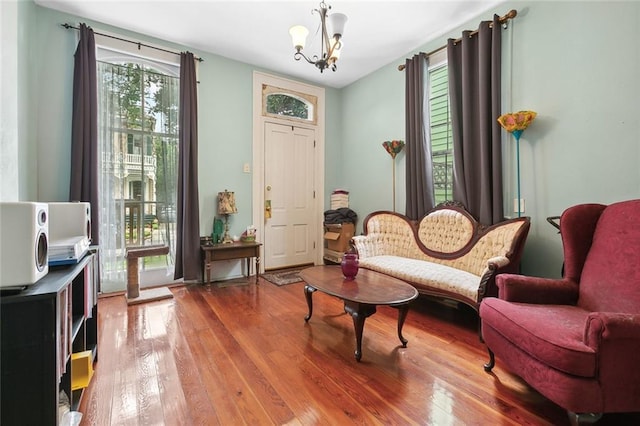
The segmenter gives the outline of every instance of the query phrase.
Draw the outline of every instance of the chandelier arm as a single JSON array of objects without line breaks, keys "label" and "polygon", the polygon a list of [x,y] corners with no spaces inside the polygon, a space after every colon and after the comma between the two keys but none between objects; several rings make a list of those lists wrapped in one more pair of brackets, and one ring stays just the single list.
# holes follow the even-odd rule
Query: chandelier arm
[{"label": "chandelier arm", "polygon": [[329,49],[326,57],[328,61],[335,64],[335,59],[333,60],[331,59],[335,50],[338,49],[338,50],[341,48],[342,44],[340,40],[339,36],[338,36],[331,39],[336,41],[332,44]]},{"label": "chandelier arm", "polygon": [[329,38],[326,25],[327,7],[322,7],[321,3],[321,9],[320,13],[322,32],[322,42],[321,40],[322,48],[322,59],[329,59],[331,51],[331,47],[330,38]]},{"label": "chandelier arm", "polygon": [[328,35],[326,23],[326,19],[328,11],[332,7],[329,5],[325,5],[327,4],[323,1],[320,2],[319,9],[313,9],[311,13],[315,12],[319,14],[320,20],[320,26],[319,30],[321,34],[321,53],[320,58],[326,61],[329,57],[329,52],[331,48]]},{"label": "chandelier arm", "polygon": [[[294,54],[294,58],[297,62],[298,61],[302,58],[304,58],[308,63],[316,65],[317,59],[315,60],[313,60],[307,57],[303,52],[299,50],[295,53]],[[315,59],[316,58],[318,57],[314,55]]]}]

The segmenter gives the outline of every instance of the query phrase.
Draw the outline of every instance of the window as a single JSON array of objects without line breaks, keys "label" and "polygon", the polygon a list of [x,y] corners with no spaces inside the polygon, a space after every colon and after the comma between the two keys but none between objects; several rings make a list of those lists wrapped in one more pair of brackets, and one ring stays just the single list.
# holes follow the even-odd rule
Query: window
[{"label": "window", "polygon": [[441,62],[428,68],[429,120],[429,130],[431,145],[435,204],[453,199],[452,191],[453,187],[452,181],[453,175],[453,146],[448,85],[448,71],[446,62]]},{"label": "window", "polygon": [[[166,268],[172,268],[175,249],[175,216],[166,213],[175,209],[177,193],[179,68],[157,63],[150,60],[104,49],[98,47],[98,106],[99,145],[101,164],[100,182],[101,260],[103,271],[103,291],[117,291],[126,286],[126,264],[124,256],[127,247],[163,244],[171,248],[168,256],[144,258],[141,275],[141,285],[145,280],[145,273],[160,268],[165,283],[168,275]],[[154,284],[162,284],[157,278],[153,278]]]},{"label": "window", "polygon": [[307,121],[309,117],[309,105],[303,101],[290,95],[274,93],[274,94],[267,95],[267,113],[292,117],[296,117]]},{"label": "window", "polygon": [[316,111],[317,101],[317,97],[271,86],[263,85],[263,115],[268,116],[300,121],[305,121],[314,124],[317,122]]}]

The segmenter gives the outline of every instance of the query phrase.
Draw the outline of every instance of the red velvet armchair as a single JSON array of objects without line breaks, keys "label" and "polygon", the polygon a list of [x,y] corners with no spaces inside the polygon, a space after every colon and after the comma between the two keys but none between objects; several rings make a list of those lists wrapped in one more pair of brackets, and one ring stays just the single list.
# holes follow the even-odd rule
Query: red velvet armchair
[{"label": "red velvet armchair", "polygon": [[512,371],[553,402],[567,410],[573,423],[597,421],[606,412],[640,412],[640,200],[631,200],[610,205],[586,204],[571,207],[562,214],[560,224],[564,253],[564,276],[561,280],[508,274],[497,275],[496,280],[499,291],[499,298],[485,298],[480,307],[482,335],[489,351],[490,361],[484,367],[489,372],[495,364],[494,355]]}]

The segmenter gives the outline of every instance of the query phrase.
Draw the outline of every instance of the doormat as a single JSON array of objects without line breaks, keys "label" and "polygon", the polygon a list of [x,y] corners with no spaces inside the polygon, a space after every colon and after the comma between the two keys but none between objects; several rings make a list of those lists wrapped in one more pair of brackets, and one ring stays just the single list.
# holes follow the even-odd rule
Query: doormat
[{"label": "doormat", "polygon": [[304,281],[300,278],[299,273],[303,268],[299,268],[297,269],[291,269],[264,273],[261,277],[270,282],[276,285],[281,286]]}]

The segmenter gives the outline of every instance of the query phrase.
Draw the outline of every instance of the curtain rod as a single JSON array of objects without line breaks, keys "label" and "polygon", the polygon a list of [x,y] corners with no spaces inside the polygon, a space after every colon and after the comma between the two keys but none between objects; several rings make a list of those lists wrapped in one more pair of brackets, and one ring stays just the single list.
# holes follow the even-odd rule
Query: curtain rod
[{"label": "curtain rod", "polygon": [[[96,32],[94,34],[110,38],[129,43],[138,45],[138,51],[142,46],[157,50],[176,55],[180,55],[180,53],[173,51],[153,46],[149,45],[139,42],[130,40],[107,34]],[[79,28],[74,26],[66,23],[60,25],[66,29],[72,29],[79,30]],[[201,62],[205,60],[201,58],[194,55],[194,59]]]},{"label": "curtain rod", "polygon": [[[499,18],[499,22],[505,26],[507,21],[516,17],[517,16],[517,12],[514,8],[507,13],[503,16]],[[448,46],[445,45],[425,54],[426,56],[430,56],[446,48]],[[406,68],[406,64],[398,65],[398,71],[402,71]],[[471,37],[479,32],[475,30],[470,33],[469,37]],[[460,42],[463,38],[455,39],[453,43],[456,44]],[[493,23],[490,23],[489,26],[491,28],[493,27]]]}]

